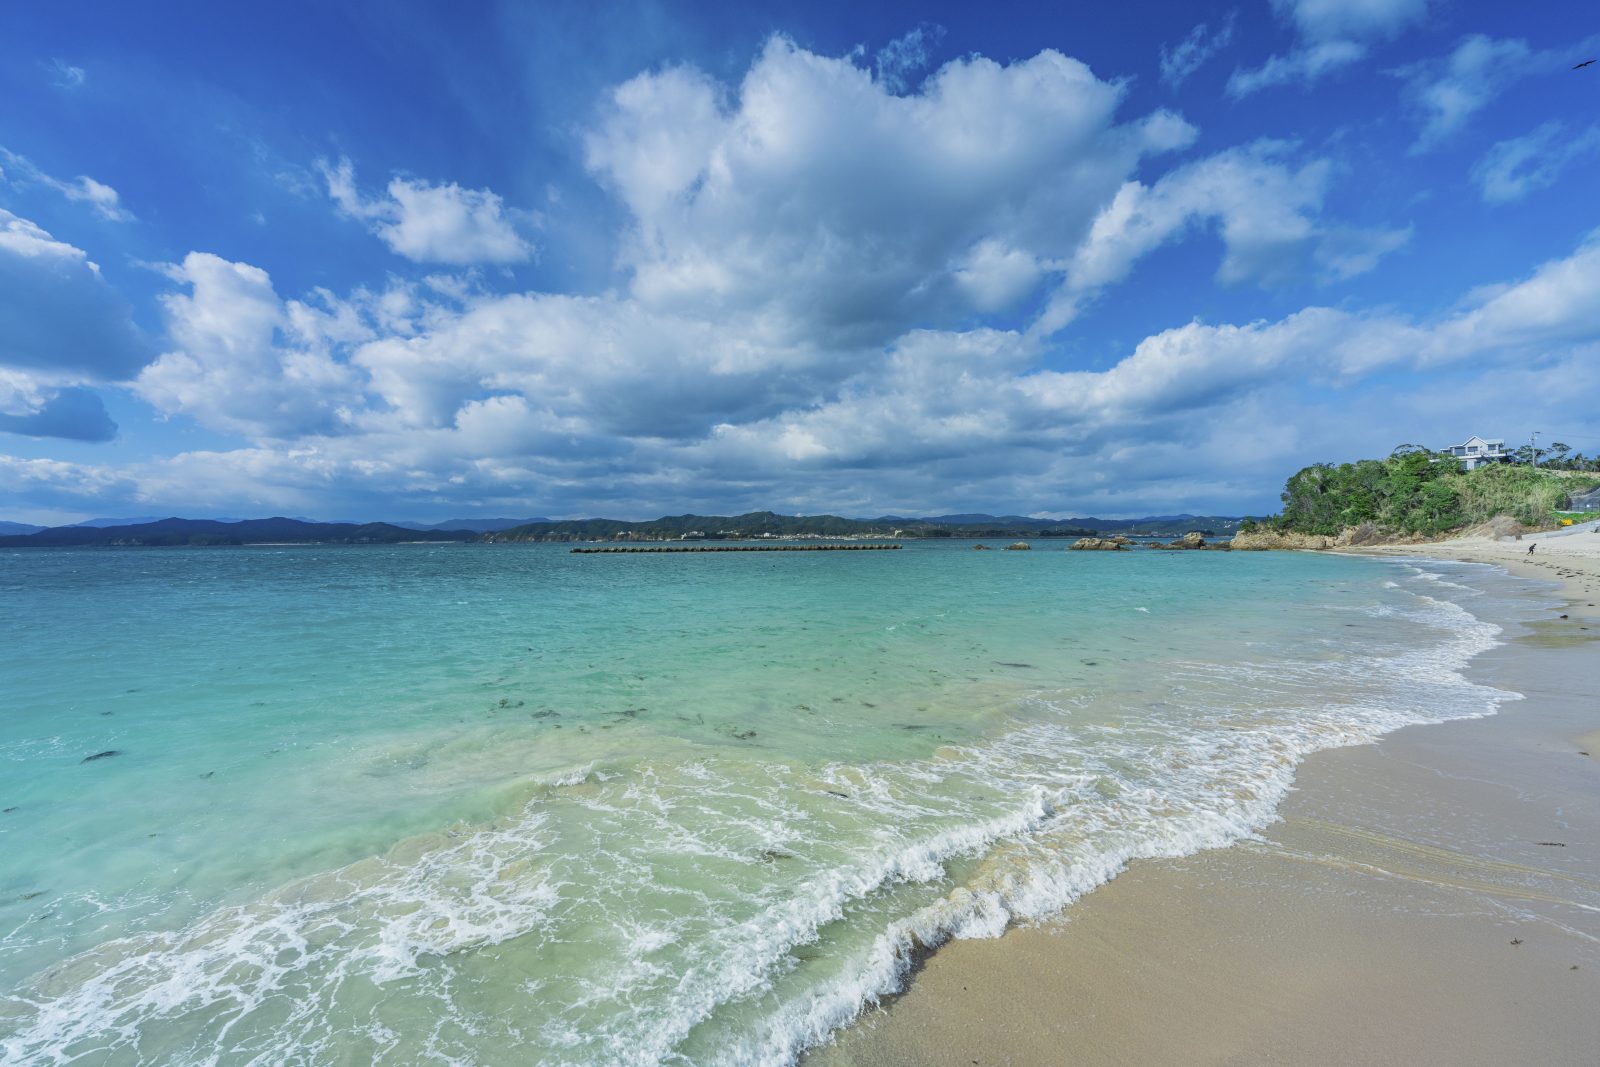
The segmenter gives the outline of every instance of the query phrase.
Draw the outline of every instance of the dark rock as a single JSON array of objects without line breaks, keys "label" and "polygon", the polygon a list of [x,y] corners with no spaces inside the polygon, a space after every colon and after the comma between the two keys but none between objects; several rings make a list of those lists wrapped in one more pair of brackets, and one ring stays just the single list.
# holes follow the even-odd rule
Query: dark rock
[{"label": "dark rock", "polygon": [[1006,546],[1006,550],[1012,551],[1027,550],[1031,550],[1031,545],[1024,541],[1019,541]]}]

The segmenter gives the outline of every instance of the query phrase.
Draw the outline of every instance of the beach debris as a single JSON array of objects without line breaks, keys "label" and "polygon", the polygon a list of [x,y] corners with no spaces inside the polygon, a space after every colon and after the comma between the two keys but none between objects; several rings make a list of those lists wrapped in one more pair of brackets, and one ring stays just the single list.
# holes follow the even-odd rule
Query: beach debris
[{"label": "beach debris", "polygon": [[1509,944],[1513,946],[1520,946],[1523,942],[1523,940],[1519,938],[1514,938],[1510,940]]},{"label": "beach debris", "polygon": [[1567,847],[1565,843],[1556,841],[1540,841],[1535,844],[1542,846],[1549,847]]},{"label": "beach debris", "polygon": [[120,750],[106,750],[88,756],[81,760],[80,764],[96,761],[116,756],[122,754]]}]

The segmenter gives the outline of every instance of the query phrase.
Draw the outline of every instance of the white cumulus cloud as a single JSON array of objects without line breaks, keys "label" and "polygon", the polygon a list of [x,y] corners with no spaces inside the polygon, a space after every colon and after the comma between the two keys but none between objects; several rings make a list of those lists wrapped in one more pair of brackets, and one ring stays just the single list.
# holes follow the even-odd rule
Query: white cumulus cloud
[{"label": "white cumulus cloud", "polygon": [[176,345],[141,372],[134,387],[141,397],[166,414],[185,413],[208,426],[252,436],[285,438],[341,432],[347,405],[356,402],[360,392],[355,374],[331,355],[332,342],[362,335],[362,328],[299,302],[280,300],[265,270],[195,251],[171,269],[171,277],[189,290],[164,297],[169,339]]},{"label": "white cumulus cloud", "polygon": [[456,265],[517,263],[531,259],[536,249],[522,233],[517,214],[506,207],[501,197],[487,189],[466,189],[454,183],[434,184],[397,176],[389,182],[384,196],[366,199],[356,185],[353,166],[347,158],[335,164],[320,164],[329,194],[345,216],[363,221],[395,253],[413,261]]}]

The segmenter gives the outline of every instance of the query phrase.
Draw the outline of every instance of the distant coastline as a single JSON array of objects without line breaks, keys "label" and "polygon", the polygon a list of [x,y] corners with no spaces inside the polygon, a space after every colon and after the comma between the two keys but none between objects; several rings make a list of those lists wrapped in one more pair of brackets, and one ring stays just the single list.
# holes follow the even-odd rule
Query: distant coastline
[{"label": "distant coastline", "polygon": [[274,544],[383,544],[459,542],[518,543],[737,541],[774,539],[807,540],[1038,538],[1078,538],[1109,534],[1156,537],[1177,536],[1196,530],[1208,536],[1230,536],[1242,522],[1239,518],[1183,515],[1114,520],[1088,518],[1057,521],[1013,516],[962,515],[927,518],[884,517],[867,521],[830,515],[787,516],[765,511],[733,516],[679,515],[638,522],[608,519],[540,520],[496,530],[427,528],[423,530],[391,523],[321,523],[282,517],[233,521],[172,518],[124,525],[64,526],[0,538],[0,548],[53,547],[199,547]]}]

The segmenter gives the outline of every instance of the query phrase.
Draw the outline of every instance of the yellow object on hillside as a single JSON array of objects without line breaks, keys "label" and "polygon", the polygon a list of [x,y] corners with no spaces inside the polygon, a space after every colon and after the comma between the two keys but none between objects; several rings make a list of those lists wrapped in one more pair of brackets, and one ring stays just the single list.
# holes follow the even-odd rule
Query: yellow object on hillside
[{"label": "yellow object on hillside", "polygon": [[1574,520],[1570,518],[1564,518],[1560,520],[1560,525],[1564,527],[1571,526],[1574,524]]}]

